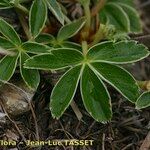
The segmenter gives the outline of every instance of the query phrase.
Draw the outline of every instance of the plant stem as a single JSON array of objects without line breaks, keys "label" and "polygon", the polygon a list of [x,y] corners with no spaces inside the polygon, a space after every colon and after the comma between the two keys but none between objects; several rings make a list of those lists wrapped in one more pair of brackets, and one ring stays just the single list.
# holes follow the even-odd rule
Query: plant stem
[{"label": "plant stem", "polygon": [[95,35],[94,39],[90,46],[92,46],[96,44],[102,40],[103,39],[104,39],[106,32],[106,26],[102,24],[100,24],[99,28],[96,34]]},{"label": "plant stem", "polygon": [[91,23],[91,17],[90,6],[89,8],[90,3],[86,3],[82,6],[84,7],[85,16],[87,20],[85,26],[86,29],[90,29]]},{"label": "plant stem", "polygon": [[91,25],[91,17],[90,4],[90,0],[78,0],[83,7],[84,9],[84,13],[86,20],[85,26],[81,33],[82,39],[83,41],[88,39],[90,31]]},{"label": "plant stem", "polygon": [[14,6],[23,12],[27,15],[29,14],[29,13],[28,9],[20,4]]},{"label": "plant stem", "polygon": [[106,2],[106,0],[99,0],[97,4],[92,8],[91,13],[92,18],[93,17],[97,15],[99,11],[103,8]]},{"label": "plant stem", "polygon": [[88,46],[87,41],[82,41],[82,48],[83,54],[85,57],[88,51]]},{"label": "plant stem", "polygon": [[17,12],[18,16],[19,19],[23,29],[27,37],[27,39],[32,39],[32,36],[30,32],[29,33],[29,28],[24,17],[19,10],[15,11]]},{"label": "plant stem", "polygon": [[27,15],[29,14],[29,12],[27,8],[22,5],[21,5],[19,0],[14,0],[10,2],[15,6],[13,7],[17,8],[23,12]]}]

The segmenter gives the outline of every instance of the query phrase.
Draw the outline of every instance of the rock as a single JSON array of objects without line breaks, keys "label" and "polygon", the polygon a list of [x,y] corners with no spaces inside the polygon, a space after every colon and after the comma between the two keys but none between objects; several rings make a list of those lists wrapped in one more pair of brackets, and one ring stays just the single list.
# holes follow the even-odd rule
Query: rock
[{"label": "rock", "polygon": [[2,124],[6,124],[6,114],[1,112],[0,113],[0,126]]},{"label": "rock", "polygon": [[31,101],[33,96],[34,96],[35,91],[31,91],[23,82],[16,82],[15,80],[15,83],[7,84],[2,85],[0,88],[0,101],[2,101],[4,106],[6,110],[9,115],[14,116],[20,115],[30,110],[29,104],[28,101],[30,102]]}]

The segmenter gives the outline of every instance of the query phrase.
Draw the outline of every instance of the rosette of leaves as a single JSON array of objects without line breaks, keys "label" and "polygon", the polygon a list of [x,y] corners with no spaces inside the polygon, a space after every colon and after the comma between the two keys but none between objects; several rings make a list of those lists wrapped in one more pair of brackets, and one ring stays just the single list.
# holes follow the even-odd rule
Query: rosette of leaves
[{"label": "rosette of leaves", "polygon": [[103,8],[100,12],[100,19],[103,24],[112,25],[113,25],[116,30],[117,33],[123,32],[124,33],[129,33],[129,32],[133,33],[137,33],[141,32],[141,25],[140,18],[138,13],[134,7],[134,5],[133,0],[107,0]]},{"label": "rosette of leaves", "polygon": [[[79,49],[77,47],[73,48],[55,48],[51,50],[51,53],[37,55],[30,58],[25,62],[24,67],[28,69],[53,70],[67,69],[67,70],[55,86],[51,94],[50,101],[50,109],[53,117],[57,118],[61,117],[64,112],[68,107],[72,100],[76,92],[78,86],[80,81],[80,89],[83,102],[86,109],[93,118],[98,121],[104,123],[110,120],[112,116],[111,99],[105,83],[106,82],[115,88],[119,92],[128,100],[133,103],[135,103],[140,94],[140,90],[136,81],[132,75],[127,71],[119,65],[133,63],[145,58],[149,55],[149,51],[147,49],[144,45],[138,44],[134,41],[122,41],[114,43],[114,42],[107,41],[95,45],[89,48],[87,48],[86,42],[83,42],[82,47],[83,52]],[[66,32],[62,32],[62,29],[59,34],[59,39],[63,41],[64,37],[69,36]],[[69,31],[73,28],[68,27]]]},{"label": "rosette of leaves", "polygon": [[[47,46],[34,42],[29,41],[25,42],[22,42],[19,36],[16,32],[13,27],[1,18],[0,19],[0,33],[4,36],[0,36],[0,47],[4,48],[2,49],[8,51],[8,55],[4,56],[0,61],[0,81],[4,82],[9,80],[12,76],[14,73],[17,66],[17,64],[20,68],[20,72],[23,79],[28,86],[32,89],[36,89],[40,81],[40,76],[38,71],[36,70],[27,69],[23,68],[23,65],[25,61],[29,58],[30,58],[30,55],[39,54],[44,53],[49,51],[51,49]],[[9,53],[13,54],[14,55],[9,55]]]}]

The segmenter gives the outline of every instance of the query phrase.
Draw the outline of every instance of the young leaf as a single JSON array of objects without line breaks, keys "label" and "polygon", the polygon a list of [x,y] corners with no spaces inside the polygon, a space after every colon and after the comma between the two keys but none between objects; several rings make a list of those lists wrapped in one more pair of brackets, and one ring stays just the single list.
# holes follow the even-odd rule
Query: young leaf
[{"label": "young leaf", "polygon": [[106,62],[118,64],[123,64],[136,62],[146,57],[150,54],[148,50],[144,45],[140,44],[138,44],[134,41],[123,41],[115,43],[111,42],[106,42],[100,43],[90,48],[90,49],[87,56],[88,56],[89,59],[94,62]]},{"label": "young leaf", "polygon": [[51,48],[42,44],[36,43],[37,42],[33,42],[27,41],[29,42],[25,42],[22,46],[23,50],[24,50],[28,53],[37,54],[48,53],[48,52]]},{"label": "young leaf", "polygon": [[150,91],[143,93],[138,99],[136,103],[136,108],[138,109],[142,109],[150,106]]},{"label": "young leaf", "polygon": [[105,63],[92,63],[93,68],[94,67],[93,71],[95,71],[100,77],[111,85],[117,90],[125,97],[130,101],[134,103],[135,103],[137,99],[139,96],[139,88],[135,80],[127,71],[120,67],[113,65]]},{"label": "young leaf", "polygon": [[71,69],[61,77],[61,78],[55,86],[52,92],[50,99],[50,107],[52,115],[54,118],[58,118],[61,117],[61,116],[68,107],[75,94],[79,80],[81,72],[81,66],[77,66],[77,67]]},{"label": "young leaf", "polygon": [[78,65],[82,62],[83,58],[82,53],[81,53],[77,50],[74,49],[60,48],[52,51],[48,54],[43,54],[32,57],[25,62],[25,68],[39,69],[46,70],[55,69],[53,70],[62,69],[68,67],[72,67],[76,65]]},{"label": "young leaf", "polygon": [[3,37],[0,37],[0,47],[1,47],[8,50],[9,49],[11,49],[15,47],[11,42]]},{"label": "young leaf", "polygon": [[85,19],[83,18],[81,18],[73,22],[62,27],[59,31],[57,36],[57,40],[59,41],[63,41],[74,36],[83,26],[85,22]]},{"label": "young leaf", "polygon": [[63,26],[64,23],[64,16],[60,6],[59,5],[56,0],[45,0],[49,8],[54,15]]},{"label": "young leaf", "polygon": [[0,33],[2,34],[9,40],[14,44],[18,46],[21,45],[21,41],[18,35],[11,25],[10,25],[5,21],[1,18],[0,19]]},{"label": "young leaf", "polygon": [[83,72],[81,80],[81,93],[84,105],[87,110],[94,119],[100,122],[101,122],[105,123],[111,119],[112,115],[110,103],[110,97],[108,92],[105,86],[99,77],[94,74],[88,66],[86,66]]},{"label": "young leaf", "polygon": [[34,89],[34,90],[37,89],[38,86],[40,81],[40,76],[38,71],[36,70],[27,69],[23,68],[23,65],[26,60],[30,58],[28,55],[28,54],[21,52],[20,55],[20,72],[23,79],[29,88]]},{"label": "young leaf", "polygon": [[13,56],[6,56],[0,60],[0,82],[7,81],[11,78],[14,73],[14,72],[16,68],[18,58],[18,54],[12,57]]},{"label": "young leaf", "polygon": [[35,0],[32,5],[30,11],[29,20],[29,24],[32,35],[34,38],[38,36],[42,30],[45,24],[47,16],[47,7],[44,1],[42,0]]},{"label": "young leaf", "polygon": [[114,3],[107,3],[104,9],[105,12],[108,17],[108,22],[113,25],[117,28],[117,30],[125,32],[128,32],[130,29],[130,22],[128,17],[124,10],[118,5]]}]

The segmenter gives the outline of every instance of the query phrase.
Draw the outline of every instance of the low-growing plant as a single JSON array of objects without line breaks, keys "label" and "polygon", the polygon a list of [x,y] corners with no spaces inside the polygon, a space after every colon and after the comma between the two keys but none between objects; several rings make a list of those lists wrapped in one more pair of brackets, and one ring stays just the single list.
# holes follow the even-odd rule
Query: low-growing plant
[{"label": "low-growing plant", "polygon": [[[18,35],[15,31],[12,26],[7,23],[1,17],[0,22],[0,31],[3,37],[0,37],[0,45],[2,48],[13,52],[13,56],[8,55],[1,59],[0,66],[0,79],[6,81],[10,79],[17,65],[18,58],[20,58],[20,72],[26,84],[30,87],[36,89],[39,83],[39,74],[37,70],[45,70],[58,71],[63,69],[65,72],[54,87],[50,99],[50,109],[53,117],[59,119],[70,104],[77,90],[78,85],[80,85],[80,90],[83,102],[86,109],[95,120],[105,123],[110,120],[112,116],[111,95],[108,91],[105,83],[109,84],[113,87],[129,101],[136,104],[137,108],[143,108],[150,105],[150,94],[147,92],[141,95],[141,92],[138,83],[130,73],[122,67],[126,64],[131,64],[141,60],[150,55],[149,51],[145,46],[134,41],[129,38],[128,33],[137,33],[141,32],[141,25],[138,13],[135,9],[132,0],[127,0],[123,1],[119,0],[79,0],[73,3],[79,3],[84,14],[76,19],[72,21],[67,17],[67,11],[61,2],[57,2],[56,0],[35,0],[32,2],[27,2],[32,5],[29,11],[24,4],[28,0],[22,0],[18,1],[3,1],[0,5],[1,8],[13,8],[17,11],[27,12],[20,17],[28,16],[29,26],[23,27],[28,38],[27,42],[22,42]],[[54,15],[63,26],[58,31],[57,35],[55,34],[43,33],[43,29],[51,20],[47,15],[47,8],[49,8]],[[20,19],[22,25],[24,20]]]}]

